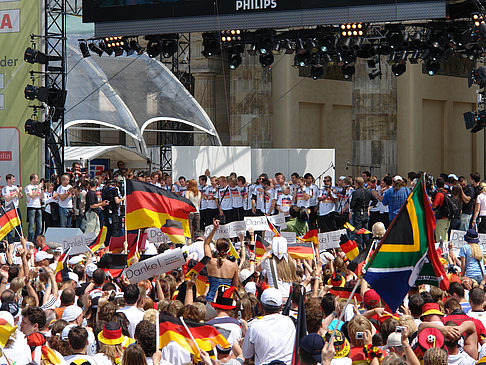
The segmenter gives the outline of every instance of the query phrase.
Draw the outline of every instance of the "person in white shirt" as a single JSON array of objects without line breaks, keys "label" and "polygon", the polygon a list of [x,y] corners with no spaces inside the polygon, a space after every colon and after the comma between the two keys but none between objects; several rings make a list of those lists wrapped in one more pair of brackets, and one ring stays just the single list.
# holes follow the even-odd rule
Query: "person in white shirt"
[{"label": "person in white shirt", "polygon": [[32,174],[30,177],[30,184],[25,187],[25,193],[27,197],[27,209],[28,231],[28,239],[30,242],[34,242],[34,239],[42,233],[42,209],[41,200],[44,199],[44,187],[43,182],[39,184],[39,180],[38,175]]},{"label": "person in white shirt", "polygon": [[321,232],[327,232],[336,230],[335,211],[336,204],[337,200],[337,196],[332,190],[332,180],[331,176],[325,176],[324,181],[325,187],[320,191],[318,199],[319,203],[318,220],[318,225]]},{"label": "person in white shirt", "polygon": [[291,365],[295,336],[295,326],[290,317],[279,314],[282,304],[282,297],[278,289],[272,288],[268,288],[261,294],[261,303],[264,315],[261,319],[255,319],[250,322],[248,329],[245,335],[242,347],[243,356],[246,360],[254,357],[255,365],[267,364],[274,360],[279,360],[288,365]]},{"label": "person in white shirt", "polygon": [[[19,203],[19,199],[23,198],[22,188],[21,186],[17,187],[15,184],[15,176],[12,174],[7,174],[6,179],[7,185],[3,187],[2,191],[2,195],[4,199],[5,203],[5,209],[13,208],[17,209],[17,213],[21,221],[21,217],[19,209],[18,211]],[[13,230],[8,234],[8,238],[13,237],[15,230]]]},{"label": "person in white shirt", "polygon": [[315,181],[313,175],[309,173],[305,173],[304,178],[306,183],[304,189],[305,193],[309,195],[308,204],[307,208],[309,209],[309,229],[317,229],[318,203],[318,199],[319,189],[317,185],[315,185]]},{"label": "person in white shirt", "polygon": [[293,197],[290,193],[291,188],[287,185],[284,185],[282,189],[282,194],[277,198],[276,203],[277,210],[281,213],[283,213],[286,218],[286,220],[290,219],[290,208],[292,204]]},{"label": "person in white shirt", "polygon": [[256,197],[255,201],[256,213],[258,215],[272,215],[274,211],[276,203],[275,197],[275,193],[274,189],[270,185],[270,181],[267,179],[261,179],[261,187],[256,188]]},{"label": "person in white shirt", "polygon": [[141,298],[139,287],[133,284],[129,284],[124,291],[124,298],[127,305],[117,311],[125,314],[129,322],[128,328],[130,335],[130,337],[134,338],[135,330],[137,324],[143,320],[144,311],[138,308],[139,305],[143,307],[143,304],[146,298]]},{"label": "person in white shirt", "polygon": [[219,179],[219,188],[217,196],[217,203],[220,217],[225,217],[222,221],[224,225],[225,224],[232,222],[233,216],[233,206],[231,194],[230,187],[225,176],[221,176]]},{"label": "person in white shirt", "polygon": [[470,290],[469,295],[469,301],[471,308],[466,314],[471,317],[480,320],[486,327],[486,311],[483,310],[484,304],[484,292],[482,288],[477,287]]},{"label": "person in white shirt", "polygon": [[[72,354],[64,357],[64,360],[69,364],[74,363],[82,363],[86,364],[97,365],[98,363],[94,357],[95,356],[87,355],[88,339],[88,332],[85,327],[79,326],[73,326],[67,325],[62,333],[62,340],[66,341],[66,335],[72,350]],[[81,362],[79,360],[84,360]]]},{"label": "person in white shirt", "polygon": [[294,186],[293,193],[295,205],[300,208],[307,207],[310,196],[306,193],[305,186],[305,179],[301,178],[298,178],[295,185],[292,186]]},{"label": "person in white shirt", "polygon": [[72,199],[73,193],[73,189],[69,182],[69,176],[65,174],[61,176],[61,184],[58,188],[56,192],[58,195],[59,213],[60,223],[60,227],[71,227],[73,202]]}]

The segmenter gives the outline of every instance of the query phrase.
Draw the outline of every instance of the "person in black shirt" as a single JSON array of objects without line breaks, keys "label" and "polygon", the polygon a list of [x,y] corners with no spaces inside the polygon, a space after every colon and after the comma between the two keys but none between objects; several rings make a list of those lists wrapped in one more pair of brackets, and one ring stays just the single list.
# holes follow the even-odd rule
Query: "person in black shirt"
[{"label": "person in black shirt", "polygon": [[107,233],[105,242],[109,242],[112,236],[117,237],[120,235],[120,221],[119,206],[124,198],[122,198],[119,190],[116,185],[115,181],[109,180],[103,190],[102,195],[102,199],[105,204],[103,208],[104,223],[107,228]]},{"label": "person in black shirt", "polygon": [[460,230],[465,231],[470,228],[470,223],[474,210],[474,206],[476,197],[476,193],[475,188],[471,185],[467,184],[467,179],[463,176],[459,176],[459,185],[461,188],[462,210],[461,215],[461,224],[459,228]]},{"label": "person in black shirt", "polygon": [[[371,206],[375,207],[378,202],[377,198],[369,190],[364,188],[364,180],[362,177],[358,177],[355,179],[356,189],[352,195],[350,206],[350,217],[352,220],[351,224],[358,230],[362,228],[368,229],[369,215],[368,211],[371,201]],[[364,249],[363,244],[364,240],[362,234],[354,236],[354,238],[360,250],[360,251]]]},{"label": "person in black shirt", "polygon": [[86,195],[85,215],[86,221],[86,232],[93,232],[96,234],[98,234],[100,230],[100,223],[98,213],[99,208],[107,205],[106,202],[98,202],[98,198],[96,193],[96,189],[98,184],[96,180],[94,179],[89,181],[89,189]]}]

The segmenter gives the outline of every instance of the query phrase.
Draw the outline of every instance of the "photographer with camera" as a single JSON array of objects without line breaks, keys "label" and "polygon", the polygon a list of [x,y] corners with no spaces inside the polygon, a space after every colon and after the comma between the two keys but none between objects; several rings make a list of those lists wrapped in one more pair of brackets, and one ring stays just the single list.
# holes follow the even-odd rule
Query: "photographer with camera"
[{"label": "photographer with camera", "polygon": [[119,207],[124,198],[121,194],[114,180],[109,180],[106,184],[102,193],[104,223],[107,228],[107,234],[105,242],[109,242],[112,236],[116,237],[120,235],[120,216]]},{"label": "photographer with camera", "polygon": [[324,176],[324,187],[320,190],[318,198],[319,203],[318,212],[318,226],[321,232],[328,232],[336,230],[335,212],[336,208],[337,196],[332,190],[332,180],[331,176]]}]

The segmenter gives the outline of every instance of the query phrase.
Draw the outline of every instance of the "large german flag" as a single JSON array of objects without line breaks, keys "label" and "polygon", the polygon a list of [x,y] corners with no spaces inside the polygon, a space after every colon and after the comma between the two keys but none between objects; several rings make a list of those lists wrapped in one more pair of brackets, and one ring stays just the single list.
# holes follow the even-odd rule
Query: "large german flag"
[{"label": "large german flag", "polygon": [[185,244],[186,242],[185,235],[182,224],[180,221],[176,221],[171,219],[167,219],[164,225],[160,228],[163,233],[167,235],[172,243],[176,244],[180,243],[181,244]]},{"label": "large german flag", "polygon": [[425,176],[417,184],[400,209],[398,213],[378,245],[367,265],[364,278],[377,292],[394,313],[395,312],[411,287],[424,283],[439,286],[444,290],[448,290],[448,278],[441,264],[435,248],[435,239],[434,235],[435,223],[435,217],[425,187]]},{"label": "large german flag", "polygon": [[20,220],[17,213],[16,209],[12,205],[8,208],[4,209],[3,206],[0,212],[0,239],[2,239],[11,231],[15,229],[15,227],[20,225]]},{"label": "large german flag", "polygon": [[[198,352],[189,334],[180,320],[166,315],[160,314],[159,335],[159,346],[162,348],[172,341],[176,342],[182,347],[188,351],[196,355]],[[213,327],[209,325],[188,321],[184,320],[200,349],[206,351],[210,351],[218,344],[223,348],[227,348],[230,346],[226,338]]]},{"label": "large german flag", "polygon": [[313,260],[315,258],[314,253],[313,246],[313,242],[308,242],[298,241],[294,243],[287,243],[287,250],[289,255],[295,259],[309,259]]},{"label": "large german flag", "polygon": [[127,210],[126,225],[128,230],[153,227],[162,227],[169,220],[180,222],[186,237],[190,237],[190,231],[188,221],[188,217],[189,213],[197,211],[194,205],[187,199],[176,194],[147,183],[141,182],[136,180],[126,179],[126,212]]},{"label": "large german flag", "polygon": [[107,226],[103,226],[100,231],[97,237],[93,243],[89,246],[90,249],[93,253],[94,254],[99,250],[104,243],[106,238],[107,232]]}]

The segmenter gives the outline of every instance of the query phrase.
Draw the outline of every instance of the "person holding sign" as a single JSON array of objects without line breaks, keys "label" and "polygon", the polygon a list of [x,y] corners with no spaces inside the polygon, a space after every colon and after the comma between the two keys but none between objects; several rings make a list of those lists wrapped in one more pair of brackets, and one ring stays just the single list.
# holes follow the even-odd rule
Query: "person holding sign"
[{"label": "person holding sign", "polygon": [[[207,265],[209,288],[206,298],[207,303],[212,302],[219,286],[221,285],[234,286],[238,286],[238,268],[237,263],[227,260],[227,255],[230,249],[230,243],[228,239],[222,238],[218,239],[215,244],[216,252],[213,253],[210,245],[216,232],[220,226],[220,221],[215,219],[213,222],[213,229],[206,238],[204,242],[204,254],[211,258]],[[206,305],[208,313],[212,313],[214,318],[216,314],[210,305]]]}]

